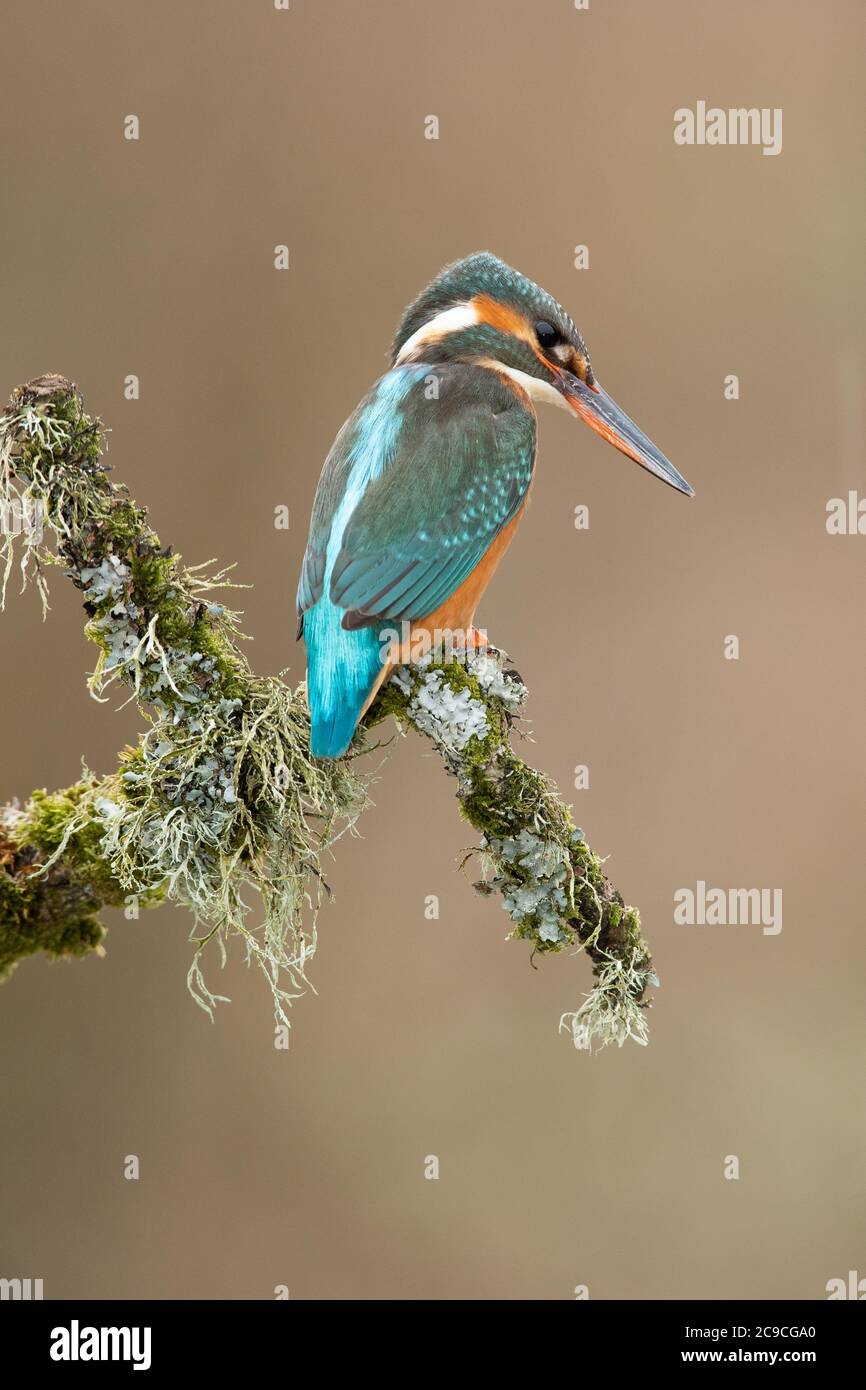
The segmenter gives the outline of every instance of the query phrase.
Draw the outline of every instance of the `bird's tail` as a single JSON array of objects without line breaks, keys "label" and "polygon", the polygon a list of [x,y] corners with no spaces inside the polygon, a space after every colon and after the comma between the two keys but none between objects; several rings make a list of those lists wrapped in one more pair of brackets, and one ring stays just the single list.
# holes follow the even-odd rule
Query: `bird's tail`
[{"label": "bird's tail", "polygon": [[313,710],[312,715],[310,749],[313,757],[337,759],[346,752],[351,743],[359,717],[360,710],[347,707],[325,713]]},{"label": "bird's tail", "polygon": [[312,723],[310,748],[314,757],[337,758],[347,751],[364,708],[377,683],[383,665],[378,631],[370,628],[348,631],[342,628],[342,612],[324,597],[304,616],[304,632],[308,653],[308,695]]}]

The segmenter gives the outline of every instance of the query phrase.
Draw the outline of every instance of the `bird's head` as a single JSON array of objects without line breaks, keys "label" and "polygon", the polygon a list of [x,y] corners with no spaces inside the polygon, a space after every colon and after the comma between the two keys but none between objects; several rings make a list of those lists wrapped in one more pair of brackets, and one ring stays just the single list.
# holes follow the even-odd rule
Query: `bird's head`
[{"label": "bird's head", "polygon": [[569,315],[545,290],[488,252],[480,252],[444,268],[406,310],[393,342],[392,363],[419,362],[467,362],[500,370],[514,380],[533,398],[569,408],[607,441],[667,483],[691,497],[694,489],[600,386],[594,376],[586,345]]}]

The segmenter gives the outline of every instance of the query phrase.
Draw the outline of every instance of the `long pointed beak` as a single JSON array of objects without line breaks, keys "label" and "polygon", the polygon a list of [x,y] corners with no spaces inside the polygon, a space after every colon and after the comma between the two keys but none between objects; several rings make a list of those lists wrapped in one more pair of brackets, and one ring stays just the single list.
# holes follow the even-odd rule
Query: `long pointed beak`
[{"label": "long pointed beak", "polygon": [[597,383],[589,386],[578,377],[564,370],[557,385],[571,409],[598,434],[630,458],[673,487],[688,496],[694,496],[694,490],[674,466]]}]

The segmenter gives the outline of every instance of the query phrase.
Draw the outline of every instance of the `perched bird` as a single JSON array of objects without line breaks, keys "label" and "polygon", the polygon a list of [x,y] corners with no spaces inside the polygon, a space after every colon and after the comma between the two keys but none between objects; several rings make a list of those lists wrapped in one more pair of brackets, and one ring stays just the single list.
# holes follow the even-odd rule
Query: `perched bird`
[{"label": "perched bird", "polygon": [[520,521],[532,482],[536,450],[536,401],[545,401],[570,409],[610,443],[680,492],[694,495],[687,481],[597,384],[584,341],[568,314],[547,292],[490,253],[480,252],[446,267],[406,309],[393,342],[390,367],[341,428],[324,465],[315,498],[296,602],[308,656],[308,695],[312,718],[311,751],[315,756],[335,758],[347,751],[356,727],[394,663],[419,638],[438,646],[441,632],[472,633],[476,608]]}]

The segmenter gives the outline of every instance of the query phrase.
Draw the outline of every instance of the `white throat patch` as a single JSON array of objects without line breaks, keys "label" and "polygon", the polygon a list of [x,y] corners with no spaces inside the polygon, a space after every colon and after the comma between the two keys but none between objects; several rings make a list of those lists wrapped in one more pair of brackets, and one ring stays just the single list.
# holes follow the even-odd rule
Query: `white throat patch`
[{"label": "white throat patch", "polygon": [[537,377],[491,359],[489,365],[517,382],[533,400],[545,402],[561,408],[569,409],[568,404],[562,394],[551,384]]}]

